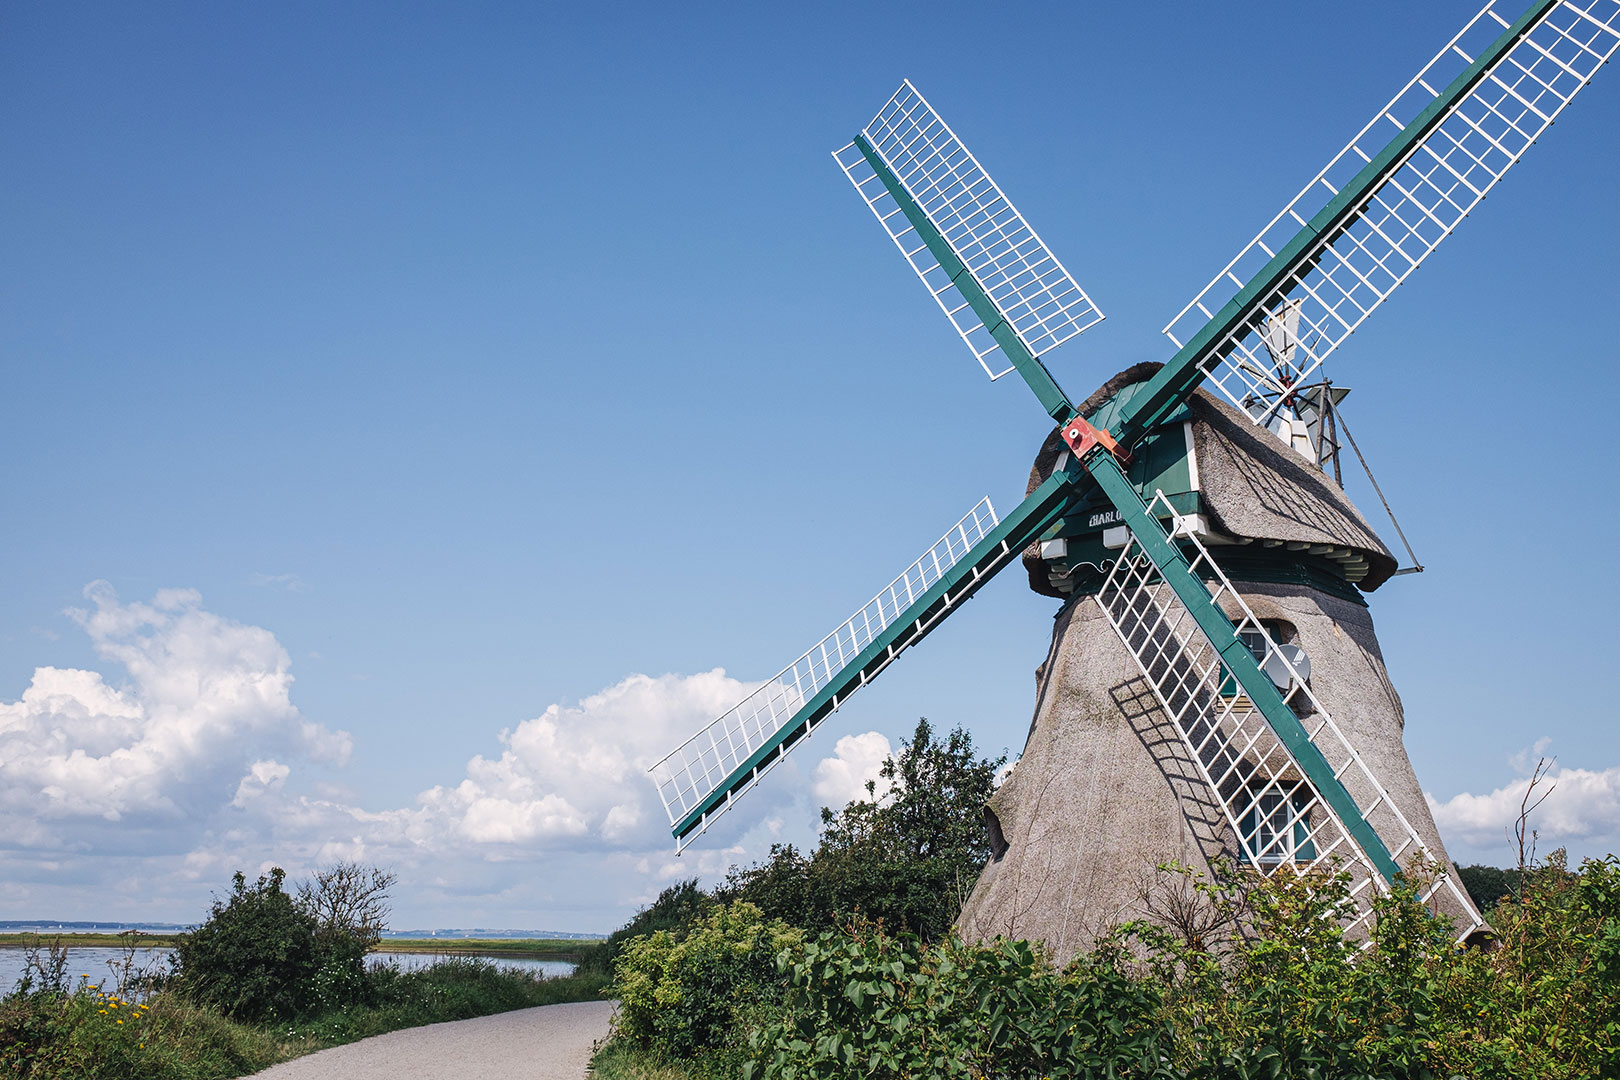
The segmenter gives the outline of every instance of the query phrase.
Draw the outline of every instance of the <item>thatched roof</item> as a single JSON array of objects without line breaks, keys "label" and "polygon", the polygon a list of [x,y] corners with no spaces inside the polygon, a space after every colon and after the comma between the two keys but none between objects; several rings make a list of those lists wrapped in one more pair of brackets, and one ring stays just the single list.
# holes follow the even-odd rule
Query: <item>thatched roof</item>
[{"label": "thatched roof", "polygon": [[[1231,405],[1200,388],[1188,401],[1203,508],[1213,529],[1234,537],[1283,543],[1332,544],[1367,556],[1369,571],[1358,587],[1370,593],[1392,575],[1398,563],[1339,486]],[[1091,415],[1124,387],[1148,379],[1163,365],[1143,362],[1110,378],[1079,407],[1082,414]],[[1055,428],[1037,454],[1027,490],[1032,491],[1051,473],[1059,455],[1067,449]],[[1033,546],[1023,554],[1033,590],[1044,595],[1060,596],[1049,583],[1046,567]]]}]

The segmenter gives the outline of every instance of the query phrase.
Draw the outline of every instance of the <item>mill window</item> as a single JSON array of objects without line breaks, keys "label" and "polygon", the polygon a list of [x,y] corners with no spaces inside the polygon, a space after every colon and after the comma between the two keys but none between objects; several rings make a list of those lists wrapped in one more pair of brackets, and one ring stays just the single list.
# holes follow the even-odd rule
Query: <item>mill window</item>
[{"label": "mill window", "polygon": [[1248,789],[1249,797],[1246,807],[1238,820],[1244,844],[1244,861],[1256,860],[1262,866],[1275,866],[1287,862],[1310,862],[1317,856],[1310,835],[1308,812],[1310,797],[1307,789],[1287,793],[1278,786],[1271,785],[1257,789]]}]

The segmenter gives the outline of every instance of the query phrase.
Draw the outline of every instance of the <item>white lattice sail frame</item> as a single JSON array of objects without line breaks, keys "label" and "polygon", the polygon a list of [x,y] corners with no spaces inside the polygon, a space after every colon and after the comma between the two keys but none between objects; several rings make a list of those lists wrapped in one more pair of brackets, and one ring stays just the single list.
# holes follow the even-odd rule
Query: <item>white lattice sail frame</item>
[{"label": "white lattice sail frame", "polygon": [[[930,588],[999,523],[993,506],[987,496],[876,596],[793,663],[700,730],[650,769],[672,827],[700,805],[758,750],[790,724],[795,714]],[[779,754],[754,774],[754,784],[786,754]],[[727,800],[712,816],[730,807]]]},{"label": "white lattice sail frame", "polygon": [[[1032,356],[1042,356],[1105,317],[944,120],[907,79],[861,133],[980,286],[1002,318]],[[928,248],[854,141],[832,153],[838,164],[993,381],[1013,369],[991,333]]]},{"label": "white lattice sail frame", "polygon": [[[1205,352],[1199,364],[1227,398],[1264,425],[1288,390],[1306,384],[1324,361],[1462,221],[1620,46],[1620,0],[1562,2],[1539,20],[1422,141],[1400,160],[1346,227],[1303,253],[1293,273],[1256,307],[1250,319]],[[1178,348],[1194,337],[1310,220],[1496,38],[1512,24],[1491,0],[1163,331]],[[1297,303],[1299,332],[1286,360],[1265,347],[1267,324]]]},{"label": "white lattice sail frame", "polygon": [[[1258,710],[1239,690],[1216,650],[1133,536],[1111,567],[1096,598],[1109,623],[1134,659],[1221,813],[1235,849],[1249,866],[1269,873],[1288,866],[1299,873],[1348,871],[1355,912],[1346,929],[1365,929],[1373,897],[1389,886]],[[1282,649],[1276,643],[1194,534],[1191,520],[1176,514],[1163,492],[1156,492],[1150,512],[1172,523],[1170,533],[1188,555],[1190,571],[1205,582],[1215,603],[1228,613],[1239,633],[1259,634],[1264,640],[1263,671],[1286,671],[1292,680],[1285,697],[1301,717],[1306,732],[1398,865],[1405,869],[1418,865],[1439,871],[1419,894],[1426,903],[1445,890],[1455,911],[1464,915],[1460,938],[1477,929],[1476,910],[1446,866],[1442,867]]]}]

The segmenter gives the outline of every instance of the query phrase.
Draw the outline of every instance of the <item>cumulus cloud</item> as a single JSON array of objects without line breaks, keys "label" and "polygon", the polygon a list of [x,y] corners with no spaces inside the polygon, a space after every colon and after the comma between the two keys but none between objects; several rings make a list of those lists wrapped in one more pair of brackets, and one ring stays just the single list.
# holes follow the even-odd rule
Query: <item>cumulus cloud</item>
[{"label": "cumulus cloud", "polygon": [[[1530,827],[1538,832],[1541,851],[1557,846],[1578,846],[1584,849],[1614,850],[1620,843],[1620,767],[1597,770],[1553,766],[1537,789],[1537,797],[1550,789],[1550,793],[1530,818]],[[1427,795],[1436,822],[1449,846],[1463,846],[1489,857],[1501,858],[1530,782],[1527,775],[1485,794],[1461,793],[1443,802]]]},{"label": "cumulus cloud", "polygon": [[434,787],[418,798],[424,814],[440,823],[439,831],[476,844],[537,846],[552,849],[585,843],[593,846],[636,847],[655,840],[666,818],[646,770],[700,726],[739,701],[753,688],[716,670],[695,675],[631,676],[570,706],[556,704],[500,736],[505,747],[498,758],[473,757],[458,785]]},{"label": "cumulus cloud", "polygon": [[842,808],[849,802],[867,797],[866,783],[878,780],[883,761],[893,755],[893,748],[888,738],[878,731],[870,731],[862,734],[841,736],[834,745],[834,756],[822,760],[816,765],[813,776],[813,794],[827,806]]},{"label": "cumulus cloud", "polygon": [[254,799],[281,788],[290,774],[290,767],[268,759],[254,762],[239,782],[236,793],[231,805],[241,809]]},{"label": "cumulus cloud", "polygon": [[[236,868],[255,875],[279,864],[295,875],[344,858],[393,866],[419,903],[439,902],[464,925],[482,918],[523,926],[522,903],[576,913],[573,925],[559,913],[555,928],[608,929],[675,877],[714,876],[761,856],[789,822],[808,840],[818,804],[840,806],[861,795],[893,747],[879,731],[841,737],[820,762],[800,748],[680,858],[674,857],[665,812],[647,770],[658,758],[757,687],[716,670],[690,675],[632,675],[576,702],[553,705],[493,736],[494,750],[473,755],[406,805],[369,809],[362,794],[307,772],[312,761],[342,765],[357,748],[351,736],[311,721],[293,704],[290,657],[271,632],[207,611],[193,590],[163,590],[147,602],[122,602],[108,584],[97,581],[84,590],[90,606],[68,612],[109,666],[107,672],[41,666],[17,701],[0,704],[0,880],[18,902],[61,908],[73,895],[110,890],[144,898],[141,918],[164,918],[148,905],[164,895],[187,896],[168,917],[184,918]],[[60,917],[117,915],[98,909],[64,909]],[[552,916],[536,914],[529,925],[551,925]]]},{"label": "cumulus cloud", "polygon": [[61,842],[67,822],[89,819],[117,823],[133,815],[144,821],[181,818],[220,804],[259,750],[269,746],[305,758],[342,762],[352,748],[349,736],[307,721],[290,701],[289,657],[268,631],[238,623],[201,609],[201,597],[192,590],[161,590],[150,603],[121,603],[109,584],[97,581],[84,590],[94,609],[69,611],[101,657],[121,664],[129,678],[121,686],[110,685],[100,673],[76,669],[39,667],[19,701],[0,704],[0,823],[27,822],[29,827],[8,833],[14,842],[25,834],[37,843]]}]

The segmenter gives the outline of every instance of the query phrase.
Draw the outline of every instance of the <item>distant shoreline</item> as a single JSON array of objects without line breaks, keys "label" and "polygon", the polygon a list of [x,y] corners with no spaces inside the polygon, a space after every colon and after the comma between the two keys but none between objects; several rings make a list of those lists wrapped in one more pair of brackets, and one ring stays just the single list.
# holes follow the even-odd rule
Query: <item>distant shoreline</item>
[{"label": "distant shoreline", "polygon": [[[556,960],[577,962],[594,942],[588,939],[506,939],[446,937],[383,939],[375,951],[420,954],[436,954]],[[139,948],[173,948],[178,935],[173,933],[29,933],[0,933],[0,948],[21,948],[48,941],[58,941],[70,948],[119,948],[132,944]]]}]

